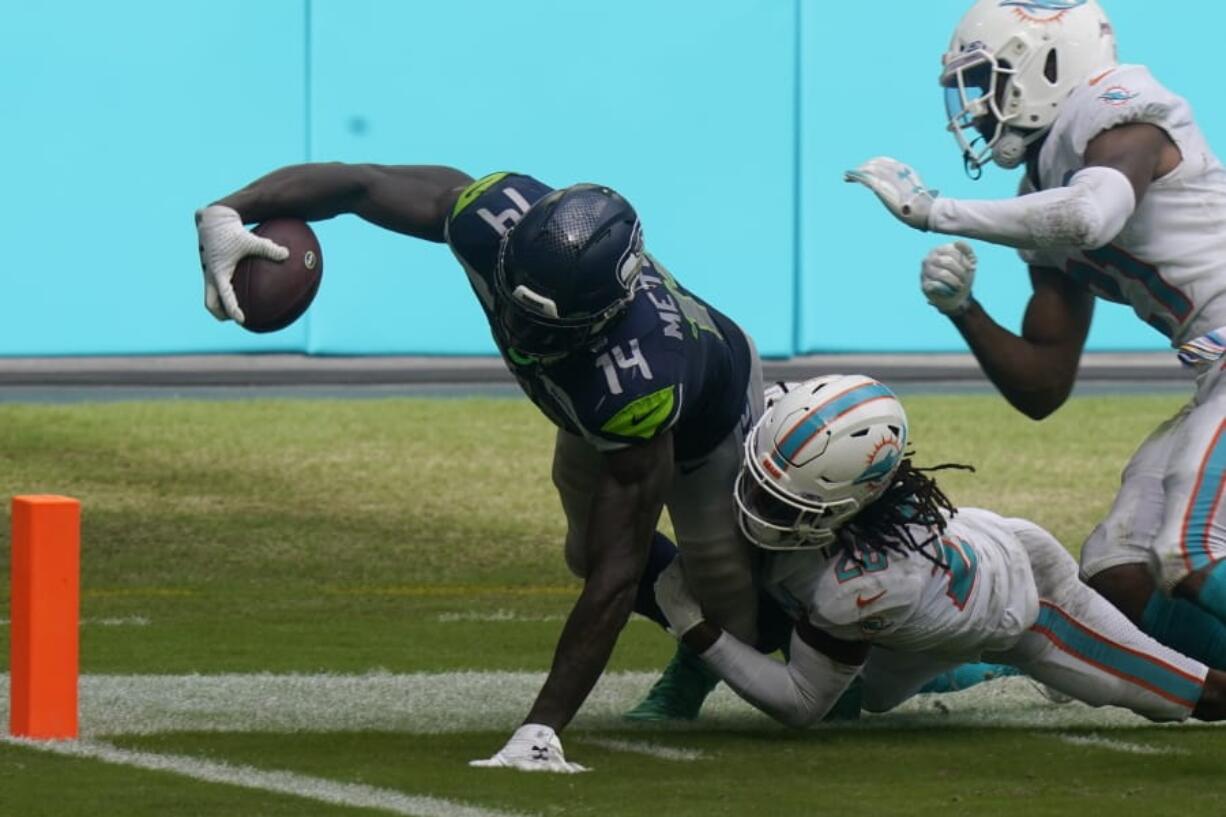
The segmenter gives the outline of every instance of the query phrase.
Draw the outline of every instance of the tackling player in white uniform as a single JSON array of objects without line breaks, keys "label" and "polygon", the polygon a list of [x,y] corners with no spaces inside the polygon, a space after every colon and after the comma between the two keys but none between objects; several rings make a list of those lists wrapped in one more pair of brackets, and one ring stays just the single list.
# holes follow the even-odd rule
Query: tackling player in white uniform
[{"label": "tackling player in white uniform", "polygon": [[1226,344],[1226,171],[1207,144],[1186,101],[1165,88],[1143,66],[1118,64],[1113,27],[1096,0],[979,0],[962,20],[942,61],[950,129],[957,138],[968,169],[977,173],[989,160],[1005,168],[1026,167],[1018,198],[998,201],[968,201],[935,197],[912,168],[889,158],[873,159],[847,176],[871,188],[897,217],[912,227],[1017,247],[1030,268],[1033,291],[1019,337],[996,324],[970,294],[977,261],[971,247],[962,241],[933,249],[922,265],[921,283],[928,300],[955,323],[991,380],[1014,406],[1036,420],[1055,412],[1071,391],[1093,314],[1094,296],[1131,305],[1138,317],[1162,333],[1197,377],[1193,400],[1145,441],[1127,467],[1115,505],[1082,548],[1082,577],[1158,640],[1219,668],[1226,668],[1226,508],[1226,386],[1221,375]]},{"label": "tackling player in white uniform", "polygon": [[788,664],[776,662],[708,622],[686,587],[682,557],[657,579],[656,595],[675,635],[700,654],[740,696],[784,723],[801,727],[820,719],[857,675],[862,675],[864,708],[884,712],[917,692],[926,682],[960,662],[984,657],[1009,664],[1056,690],[1096,706],[1118,704],[1156,721],[1226,718],[1226,675],[1157,643],[1079,579],[1076,562],[1052,536],[1033,523],[975,509],[956,511],[929,475],[906,458],[907,422],[901,405],[886,387],[864,376],[835,376],[806,381],[775,400],[749,435],[737,492],[742,532],[768,552],[761,576],[766,589],[791,610],[796,622]]}]

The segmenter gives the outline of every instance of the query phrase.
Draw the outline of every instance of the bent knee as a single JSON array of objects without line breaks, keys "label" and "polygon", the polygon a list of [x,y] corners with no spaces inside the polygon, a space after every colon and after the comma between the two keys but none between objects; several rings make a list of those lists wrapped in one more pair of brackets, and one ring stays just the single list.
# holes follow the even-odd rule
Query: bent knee
[{"label": "bent knee", "polygon": [[565,540],[564,551],[564,557],[568,568],[572,574],[578,578],[585,578],[587,574],[587,559],[582,546],[577,537],[568,535]]},{"label": "bent knee", "polygon": [[1156,589],[1156,585],[1147,566],[1142,564],[1124,564],[1105,569],[1088,578],[1087,584],[1120,611],[1135,624],[1140,625],[1148,602]]}]

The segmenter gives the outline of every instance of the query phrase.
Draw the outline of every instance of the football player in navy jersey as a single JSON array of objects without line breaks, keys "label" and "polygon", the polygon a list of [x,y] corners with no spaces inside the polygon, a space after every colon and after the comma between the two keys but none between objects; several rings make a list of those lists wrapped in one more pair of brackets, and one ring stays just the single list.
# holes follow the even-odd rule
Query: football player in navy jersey
[{"label": "football player in navy jersey", "polygon": [[[632,609],[666,624],[651,592],[655,577],[672,558],[674,547],[656,528],[662,507],[668,506],[691,587],[710,618],[745,642],[755,643],[757,606],[748,545],[738,536],[732,486],[741,462],[744,434],[762,411],[761,370],[752,342],[735,323],[686,290],[644,247],[639,219],[630,204],[610,188],[586,183],[556,190],[529,176],[500,172],[475,180],[458,170],[435,166],[387,166],[328,163],[285,167],[199,211],[196,217],[208,309],[217,319],[244,320],[230,283],[236,264],[247,255],[284,259],[287,250],[248,231],[243,225],[282,216],[316,221],[349,212],[386,229],[451,246],[487,316],[497,348],[529,398],[557,426],[553,475],[567,519],[566,561],[585,584],[561,634],[548,678],[522,726],[496,755],[473,764],[570,773],[584,768],[565,759],[557,733],[571,720],[598,678]],[[694,655],[681,652],[638,714],[693,717],[712,684]]]}]

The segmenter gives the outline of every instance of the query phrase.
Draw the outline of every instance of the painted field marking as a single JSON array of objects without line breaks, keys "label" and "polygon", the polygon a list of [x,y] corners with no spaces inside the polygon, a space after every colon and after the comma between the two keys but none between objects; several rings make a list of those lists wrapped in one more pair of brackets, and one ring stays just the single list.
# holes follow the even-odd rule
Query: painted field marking
[{"label": "painted field marking", "polygon": [[[81,734],[86,737],[190,731],[249,733],[367,731],[413,734],[472,733],[511,733],[518,726],[544,680],[544,672],[471,672],[414,673],[410,674],[318,675],[229,674],[209,675],[84,675],[81,679]],[[1057,707],[1042,697],[1025,678],[1003,678],[952,694],[917,696],[891,712],[850,722],[819,725],[817,731],[932,729],[960,726],[1049,730],[1084,729],[1107,730],[1151,725],[1145,719],[1117,707],[1094,708],[1075,702]],[[605,673],[567,733],[582,741],[584,732],[625,731],[628,727],[621,714],[637,703],[658,676],[653,672]],[[669,726],[671,731],[733,730],[760,733],[781,728],[720,685],[704,706],[702,718],[692,723]],[[0,718],[6,715],[9,677],[0,673]]]},{"label": "painted field marking", "polygon": [[525,614],[503,609],[483,612],[476,611],[456,612],[444,612],[435,616],[434,620],[439,623],[486,622],[494,623],[509,622],[525,623],[560,622],[565,620],[565,616],[560,614],[552,615],[539,615]]},{"label": "painted field marking", "polygon": [[494,596],[529,597],[576,597],[581,589],[580,584],[570,585],[531,585],[427,584],[380,586],[341,586],[325,588],[324,592],[333,595],[377,597],[381,596],[402,597],[459,597],[468,598]]},{"label": "painted field marking", "polygon": [[143,627],[151,625],[151,621],[148,617],[137,615],[117,617],[86,618],[81,620],[81,626],[120,627]]},{"label": "painted field marking", "polygon": [[[499,609],[490,611],[443,612],[434,616],[433,620],[439,623],[456,623],[471,622],[494,623],[514,622],[519,623],[553,623],[565,621],[566,616],[562,614],[528,614],[505,609]],[[628,620],[629,624],[655,623],[649,619],[634,613]]]},{"label": "painted field marking", "polygon": [[375,809],[411,817],[524,817],[519,813],[488,809],[442,798],[412,794],[360,784],[346,783],[283,771],[267,771],[248,766],[209,761],[187,756],[126,750],[105,742],[88,740],[43,742],[9,738],[6,743],[65,756],[89,759],[148,770],[173,773],[204,782],[232,785],[255,790],[288,795],[335,805]]},{"label": "painted field marking", "polygon": [[[80,626],[123,627],[129,626],[138,627],[148,626],[152,621],[144,616],[127,616],[123,617],[83,618],[79,621]],[[7,626],[11,623],[10,619],[0,617],[0,626]]]},{"label": "painted field marking", "polygon": [[1096,735],[1081,735],[1059,734],[1054,737],[1064,743],[1076,746],[1090,747],[1125,753],[1141,755],[1187,755],[1188,751],[1175,747],[1163,747],[1117,740]]},{"label": "painted field marking", "polygon": [[580,745],[589,745],[617,752],[633,753],[670,761],[685,762],[692,762],[705,759],[709,756],[701,750],[665,746],[657,743],[614,739],[592,738],[584,737],[579,741]]},{"label": "painted field marking", "polygon": [[96,588],[82,589],[82,598],[184,598],[197,596],[199,592],[184,588],[162,587],[148,587],[144,588]]}]

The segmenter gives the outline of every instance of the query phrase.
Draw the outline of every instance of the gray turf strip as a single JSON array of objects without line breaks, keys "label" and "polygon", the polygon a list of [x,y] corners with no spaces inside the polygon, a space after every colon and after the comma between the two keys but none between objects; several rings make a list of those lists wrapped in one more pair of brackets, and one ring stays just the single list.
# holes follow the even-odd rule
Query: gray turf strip
[{"label": "gray turf strip", "polygon": [[[449,673],[334,675],[221,674],[217,675],[86,675],[80,680],[81,728],[84,737],[181,731],[264,732],[376,731],[427,734],[455,732],[510,732],[519,725],[544,680],[544,673],[510,672],[457,672]],[[824,724],[824,729],[928,728],[951,725],[1021,728],[1121,728],[1147,724],[1144,719],[1118,708],[1093,709],[1079,703],[1057,705],[1043,698],[1027,678],[1004,678],[953,694],[918,696],[892,712],[847,724]],[[655,673],[607,673],[598,684],[569,732],[628,728],[620,715],[638,701],[655,679]],[[779,728],[721,686],[705,705],[702,718],[685,728],[763,730]],[[8,721],[8,677],[0,675],[0,723]]]}]

